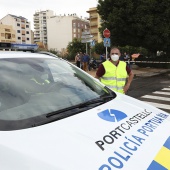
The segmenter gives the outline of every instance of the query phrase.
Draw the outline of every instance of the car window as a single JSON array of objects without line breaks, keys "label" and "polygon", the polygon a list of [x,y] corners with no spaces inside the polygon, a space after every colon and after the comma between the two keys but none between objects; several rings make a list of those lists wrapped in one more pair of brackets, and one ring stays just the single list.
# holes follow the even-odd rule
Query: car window
[{"label": "car window", "polygon": [[8,129],[7,124],[10,123],[10,128],[14,129],[30,127],[30,124],[38,122],[46,119],[46,115],[52,112],[58,111],[62,109],[69,108],[76,105],[87,102],[105,95],[109,95],[109,93],[102,85],[86,74],[79,69],[63,60],[59,59],[37,58],[11,58],[9,59],[1,59],[0,62],[0,129]]}]

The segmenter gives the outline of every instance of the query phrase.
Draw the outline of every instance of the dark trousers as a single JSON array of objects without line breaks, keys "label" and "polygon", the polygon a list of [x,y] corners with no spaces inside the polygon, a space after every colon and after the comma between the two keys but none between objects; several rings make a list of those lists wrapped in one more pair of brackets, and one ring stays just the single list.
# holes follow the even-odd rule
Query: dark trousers
[{"label": "dark trousers", "polygon": [[80,61],[77,61],[76,63],[77,67],[81,68],[80,67]]}]

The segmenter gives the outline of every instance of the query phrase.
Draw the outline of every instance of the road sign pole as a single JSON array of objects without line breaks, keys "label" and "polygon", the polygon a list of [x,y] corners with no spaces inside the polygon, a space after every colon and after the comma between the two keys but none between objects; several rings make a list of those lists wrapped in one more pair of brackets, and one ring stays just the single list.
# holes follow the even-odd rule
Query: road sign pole
[{"label": "road sign pole", "polygon": [[87,44],[86,42],[86,55],[88,53]]},{"label": "road sign pole", "polygon": [[106,61],[107,59],[107,46],[106,48]]}]

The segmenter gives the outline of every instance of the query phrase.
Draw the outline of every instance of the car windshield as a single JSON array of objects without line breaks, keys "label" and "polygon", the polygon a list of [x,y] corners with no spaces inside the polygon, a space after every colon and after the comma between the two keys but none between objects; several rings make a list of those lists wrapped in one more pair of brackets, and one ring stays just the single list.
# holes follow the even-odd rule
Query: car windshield
[{"label": "car windshield", "polygon": [[[79,69],[75,66],[69,63],[64,60],[57,58],[10,58],[6,59],[0,59],[0,130],[12,130],[26,128],[30,127],[39,122],[44,121],[49,117],[54,116],[58,114],[68,112],[69,110],[74,110],[74,106],[79,106],[93,100],[100,99],[104,97],[110,96],[115,97],[115,94],[108,89],[103,86],[97,81]],[[75,113],[72,111],[71,114],[62,115],[63,118],[70,116]],[[91,108],[84,105],[84,107]],[[91,102],[94,104],[96,102]]]}]

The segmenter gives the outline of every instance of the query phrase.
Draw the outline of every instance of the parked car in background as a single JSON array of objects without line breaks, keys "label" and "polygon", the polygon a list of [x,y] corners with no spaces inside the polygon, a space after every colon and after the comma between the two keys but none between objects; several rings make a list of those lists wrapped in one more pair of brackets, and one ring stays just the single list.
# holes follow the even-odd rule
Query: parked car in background
[{"label": "parked car in background", "polygon": [[33,52],[4,51],[0,53],[0,154],[0,166],[2,170],[82,170],[113,170],[117,169],[126,170],[156,170],[169,169],[170,165],[170,117],[168,113],[158,109],[141,101],[113,91],[99,82],[98,80],[74,65],[52,54],[44,52],[39,53]]}]

